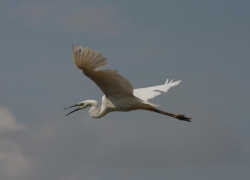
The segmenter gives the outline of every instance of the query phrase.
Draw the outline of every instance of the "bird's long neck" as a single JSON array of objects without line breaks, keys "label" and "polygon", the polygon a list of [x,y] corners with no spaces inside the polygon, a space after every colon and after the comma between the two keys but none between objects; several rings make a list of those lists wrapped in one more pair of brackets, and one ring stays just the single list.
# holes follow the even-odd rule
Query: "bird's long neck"
[{"label": "bird's long neck", "polygon": [[90,110],[89,111],[89,115],[90,113],[91,117],[95,118],[99,118],[103,117],[106,113],[104,113],[103,109],[100,107],[98,101],[92,100],[90,100],[88,101],[90,106],[92,106]]}]

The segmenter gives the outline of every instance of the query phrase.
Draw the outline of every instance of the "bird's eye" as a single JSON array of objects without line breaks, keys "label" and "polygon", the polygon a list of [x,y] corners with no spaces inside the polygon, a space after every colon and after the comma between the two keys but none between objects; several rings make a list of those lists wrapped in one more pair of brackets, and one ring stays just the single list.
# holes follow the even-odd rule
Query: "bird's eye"
[{"label": "bird's eye", "polygon": [[84,103],[81,103],[81,106],[84,106]]}]

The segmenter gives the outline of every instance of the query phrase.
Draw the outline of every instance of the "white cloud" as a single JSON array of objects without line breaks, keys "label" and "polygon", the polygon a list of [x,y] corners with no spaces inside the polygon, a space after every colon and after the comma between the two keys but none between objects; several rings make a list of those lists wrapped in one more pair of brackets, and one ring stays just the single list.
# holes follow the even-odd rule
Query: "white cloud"
[{"label": "white cloud", "polygon": [[11,112],[7,108],[3,107],[0,106],[0,133],[2,132],[13,131],[11,132],[21,131],[26,129],[26,126],[25,125],[18,122],[17,122]]},{"label": "white cloud", "polygon": [[[18,180],[23,179],[27,180],[32,179],[74,180],[87,179],[92,180],[103,179],[102,177],[105,172],[109,172],[117,168],[133,173],[138,167],[143,172],[158,168],[173,168],[184,169],[188,167],[208,167],[210,166],[239,163],[240,164],[249,163],[249,146],[245,145],[249,143],[249,138],[244,138],[235,128],[219,125],[214,120],[207,121],[204,119],[210,119],[205,115],[196,116],[199,121],[195,120],[191,123],[180,122],[170,118],[156,114],[151,114],[143,111],[137,114],[135,113],[127,113],[126,116],[116,115],[109,115],[101,119],[91,119],[86,111],[61,119],[51,119],[35,121],[24,131],[18,134],[14,131],[10,131],[10,136],[6,137],[4,133],[0,134],[0,173],[5,179]],[[157,116],[157,120],[153,118]]]},{"label": "white cloud", "polygon": [[[20,123],[16,121],[12,113],[6,108],[2,106],[0,108],[0,145],[1,143],[0,150],[0,170],[1,178],[8,180],[21,178],[25,178],[31,168],[31,161],[23,154],[17,141],[16,142],[13,138],[17,132],[21,131],[26,132],[24,131],[28,129],[25,125]],[[8,131],[8,134],[3,133]]]},{"label": "white cloud", "polygon": [[[27,174],[31,168],[31,163],[29,159],[22,153],[18,147],[18,145],[10,140],[4,140],[0,138],[1,146],[5,146],[4,148],[0,148],[0,170],[1,176],[6,178],[7,179],[16,179],[26,177]],[[3,142],[3,141],[8,141],[4,143]]]}]

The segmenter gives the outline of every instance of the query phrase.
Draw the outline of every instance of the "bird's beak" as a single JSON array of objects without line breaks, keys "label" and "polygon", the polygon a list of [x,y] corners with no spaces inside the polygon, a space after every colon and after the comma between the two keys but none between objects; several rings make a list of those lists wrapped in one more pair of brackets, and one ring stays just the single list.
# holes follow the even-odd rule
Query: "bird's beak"
[{"label": "bird's beak", "polygon": [[[72,111],[65,115],[66,116],[72,113],[82,109],[81,107],[78,108]],[[62,109],[64,110],[69,108],[81,106],[77,104],[75,105],[73,105],[69,107]]]},{"label": "bird's beak", "polygon": [[81,106],[77,104],[70,106],[63,109],[63,110],[74,107]]}]

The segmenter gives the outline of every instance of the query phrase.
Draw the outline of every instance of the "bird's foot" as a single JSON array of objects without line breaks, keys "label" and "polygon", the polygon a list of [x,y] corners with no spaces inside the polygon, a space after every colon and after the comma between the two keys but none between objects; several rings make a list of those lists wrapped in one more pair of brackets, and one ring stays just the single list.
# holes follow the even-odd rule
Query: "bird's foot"
[{"label": "bird's foot", "polygon": [[180,115],[178,114],[174,116],[176,118],[183,121],[191,122],[191,119],[193,118],[189,118],[184,115]]}]

